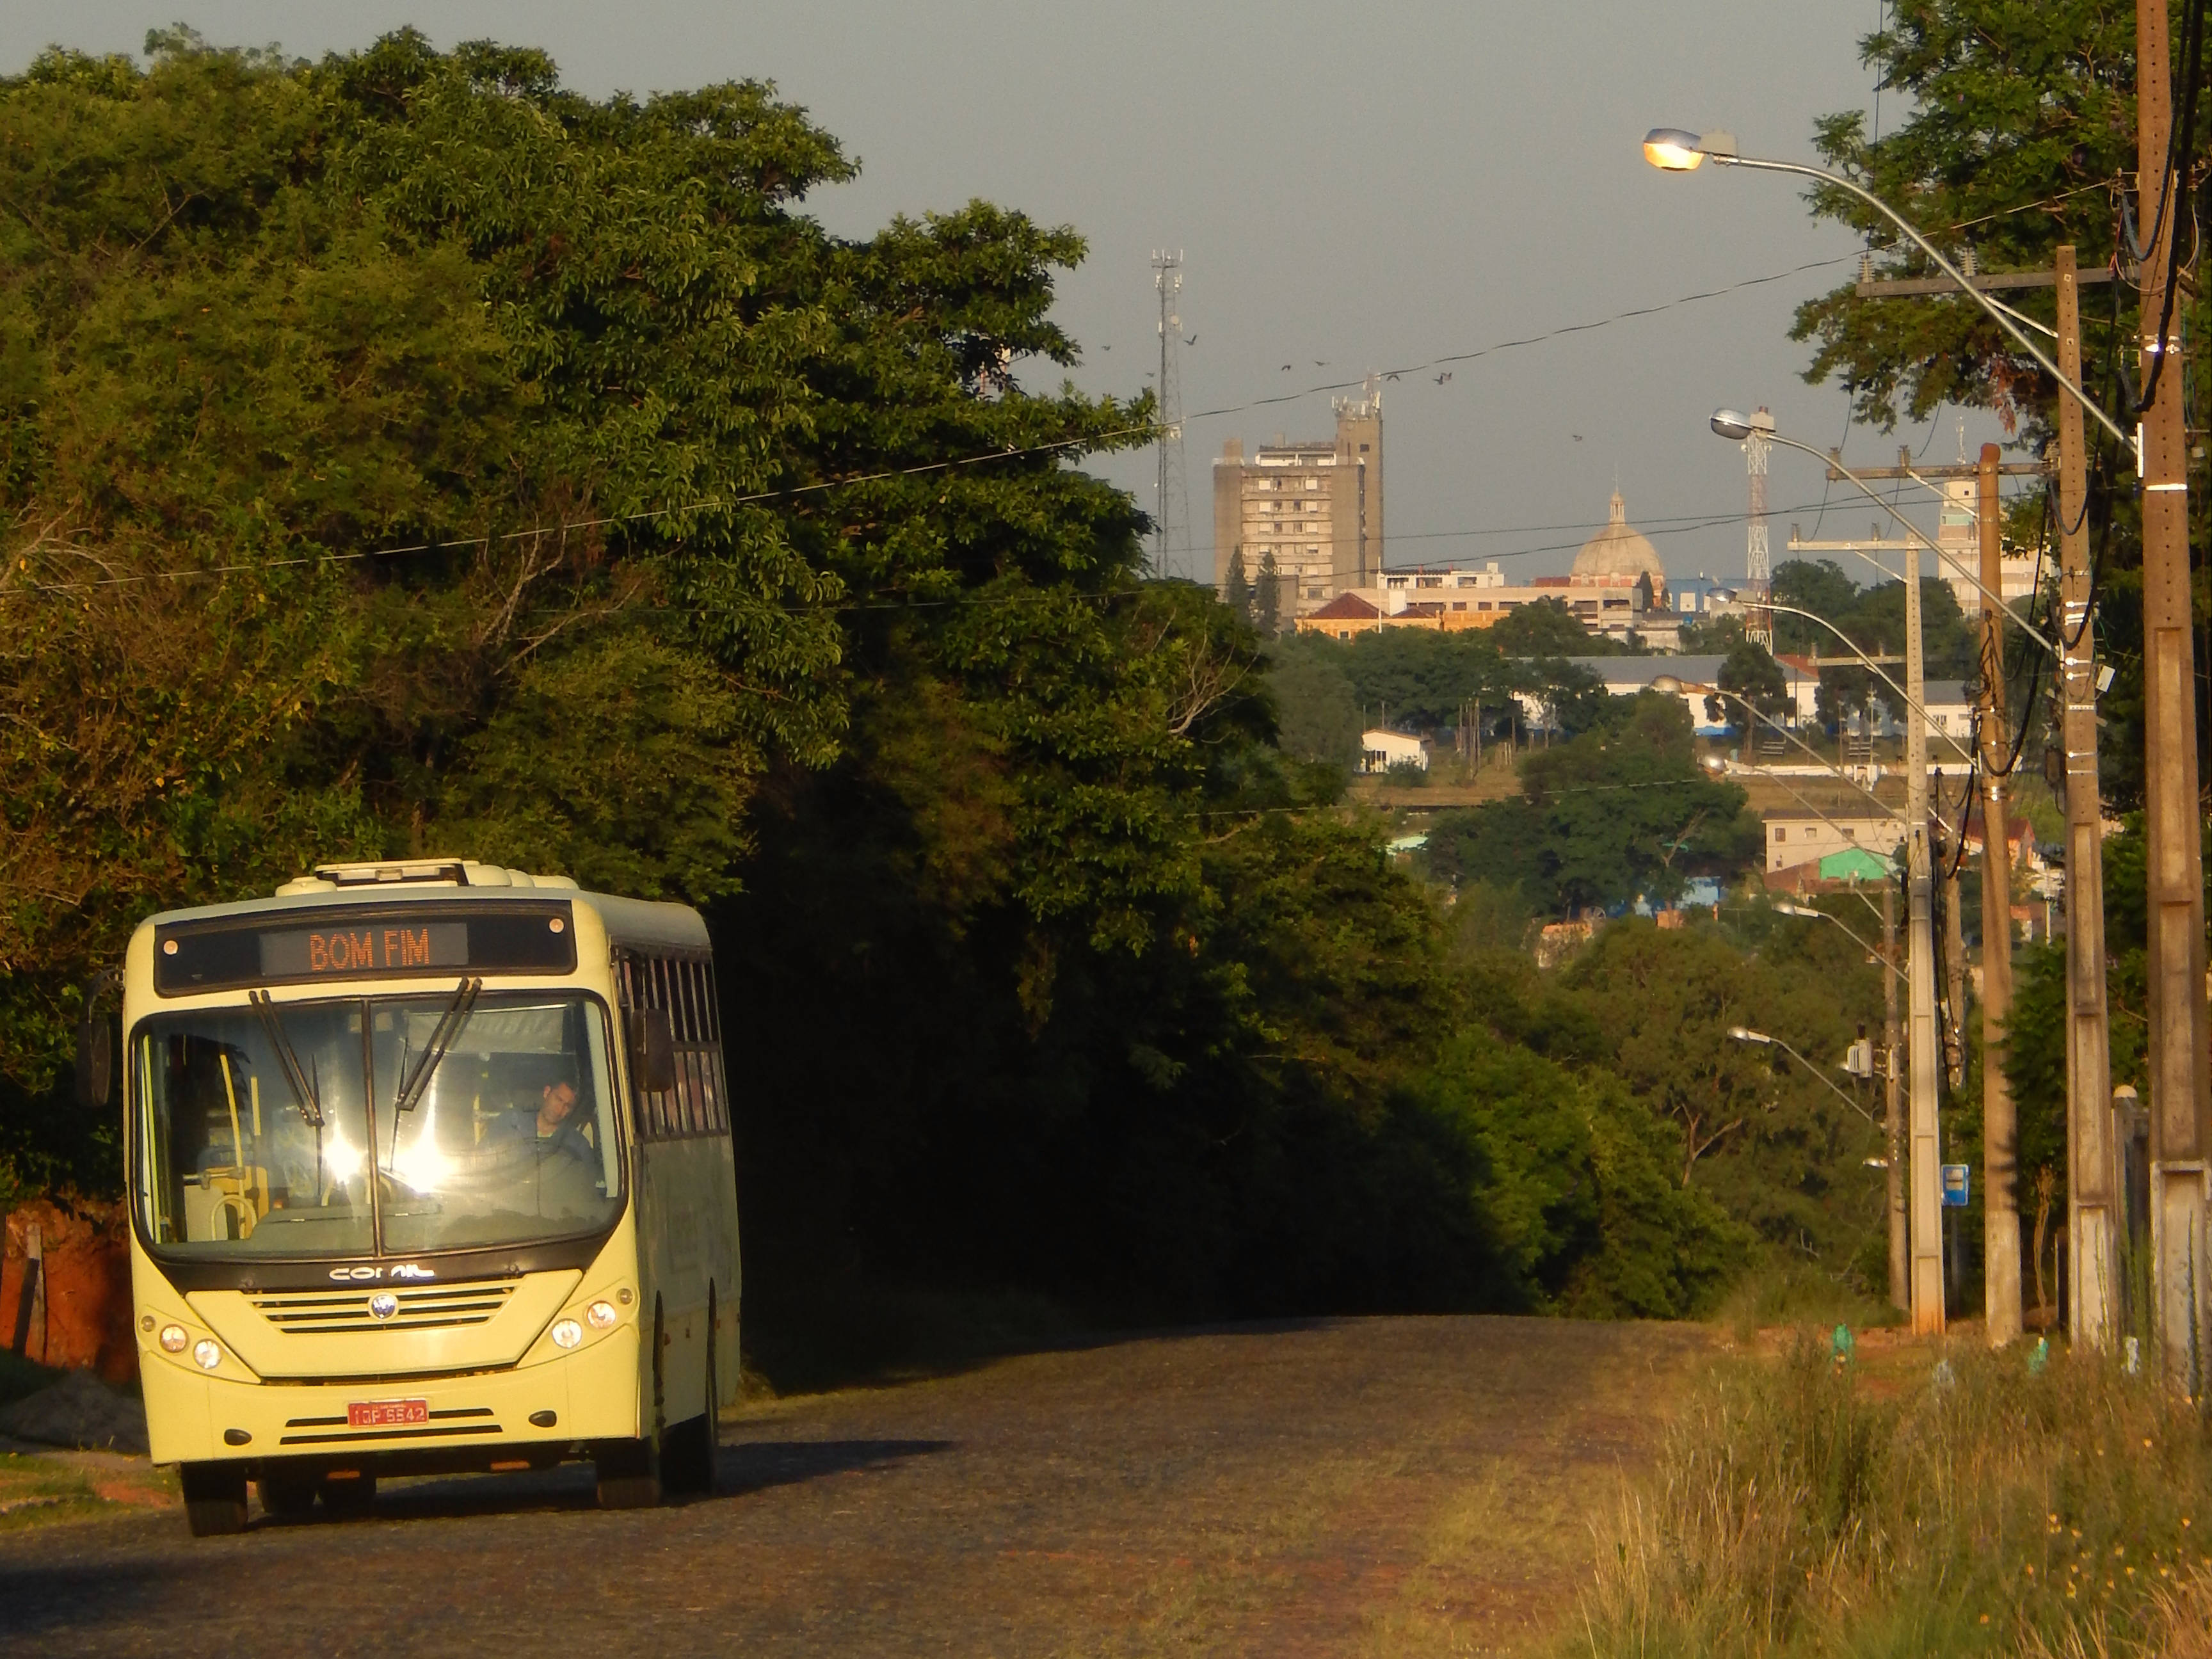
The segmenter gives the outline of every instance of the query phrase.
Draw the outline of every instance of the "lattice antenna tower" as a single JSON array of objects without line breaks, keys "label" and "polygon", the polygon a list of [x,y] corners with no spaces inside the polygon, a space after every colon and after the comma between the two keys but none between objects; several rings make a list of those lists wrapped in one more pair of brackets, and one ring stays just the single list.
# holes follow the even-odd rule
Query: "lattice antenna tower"
[{"label": "lattice antenna tower", "polygon": [[1155,575],[1164,578],[1169,574],[1170,549],[1188,546],[1187,497],[1180,403],[1179,353],[1182,342],[1179,309],[1182,253],[1155,250],[1151,257],[1158,303],[1159,361],[1157,383],[1158,410]]},{"label": "lattice antenna tower", "polygon": [[1776,425],[1767,406],[1759,406],[1749,422],[1753,430],[1741,446],[1747,459],[1749,497],[1748,503],[1746,587],[1753,603],[1746,614],[1746,636],[1771,653],[1773,647],[1772,612],[1761,603],[1771,598],[1771,562],[1766,489],[1771,433]]}]

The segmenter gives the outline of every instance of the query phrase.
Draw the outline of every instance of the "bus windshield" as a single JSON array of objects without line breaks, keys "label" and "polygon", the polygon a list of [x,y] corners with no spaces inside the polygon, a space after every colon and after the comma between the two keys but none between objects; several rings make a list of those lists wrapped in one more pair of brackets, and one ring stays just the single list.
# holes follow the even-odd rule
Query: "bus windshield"
[{"label": "bus windshield", "polygon": [[513,1244],[596,1231],[611,1223],[621,1204],[621,1170],[605,1013],[593,998],[541,993],[483,994],[463,992],[197,1010],[149,1017],[133,1033],[139,1147],[133,1182],[147,1233],[159,1254],[195,1260],[407,1254]]}]

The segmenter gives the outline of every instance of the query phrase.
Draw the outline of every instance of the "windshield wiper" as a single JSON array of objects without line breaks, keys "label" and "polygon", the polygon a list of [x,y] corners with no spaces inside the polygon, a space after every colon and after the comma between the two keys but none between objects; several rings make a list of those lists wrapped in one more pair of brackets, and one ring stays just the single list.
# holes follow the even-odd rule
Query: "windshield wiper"
[{"label": "windshield wiper", "polygon": [[481,977],[464,978],[434,1030],[428,1046],[403,1085],[394,1103],[395,1115],[407,1113],[417,1104],[438,1065],[470,1016],[483,982]]},{"label": "windshield wiper", "polygon": [[302,1067],[287,1035],[270,994],[259,990],[248,992],[248,998],[276,1055],[296,1106],[306,1123],[319,1131],[325,1124],[313,1079]]}]

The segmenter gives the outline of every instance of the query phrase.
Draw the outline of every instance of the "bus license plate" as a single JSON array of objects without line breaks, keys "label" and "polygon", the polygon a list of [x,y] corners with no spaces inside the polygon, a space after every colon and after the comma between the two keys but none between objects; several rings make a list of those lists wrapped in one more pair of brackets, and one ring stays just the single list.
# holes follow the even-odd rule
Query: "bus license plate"
[{"label": "bus license plate", "polygon": [[348,1407],[348,1425],[352,1428],[368,1428],[427,1424],[428,1406],[425,1398],[349,1402]]}]

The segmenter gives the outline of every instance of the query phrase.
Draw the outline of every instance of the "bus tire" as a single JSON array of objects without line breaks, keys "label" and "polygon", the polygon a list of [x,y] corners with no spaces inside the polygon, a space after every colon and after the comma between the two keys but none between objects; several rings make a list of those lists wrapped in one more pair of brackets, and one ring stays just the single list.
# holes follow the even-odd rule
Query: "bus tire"
[{"label": "bus tire", "polygon": [[181,1465],[180,1476],[188,1527],[192,1537],[205,1537],[236,1534],[246,1529],[246,1480],[243,1468],[233,1463],[187,1463]]},{"label": "bus tire", "polygon": [[377,1487],[377,1476],[365,1471],[356,1476],[339,1480],[325,1480],[319,1485],[319,1494],[325,1512],[334,1520],[347,1521],[366,1518],[373,1513]]},{"label": "bus tire", "polygon": [[597,1507],[606,1510],[657,1507],[662,1500],[663,1488],[659,1455],[652,1438],[606,1443],[595,1449],[593,1458]]},{"label": "bus tire", "polygon": [[262,1510],[270,1516],[283,1518],[298,1516],[312,1511],[317,1495],[318,1483],[313,1474],[285,1473],[264,1473],[256,1484]]},{"label": "bus tire", "polygon": [[663,1500],[665,1456],[668,1435],[665,1424],[665,1330],[662,1306],[656,1297],[653,1330],[653,1369],[651,1431],[644,1438],[605,1443],[596,1449],[593,1455],[597,1506],[607,1510],[657,1507]]}]

